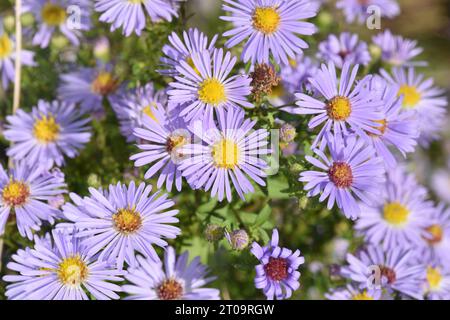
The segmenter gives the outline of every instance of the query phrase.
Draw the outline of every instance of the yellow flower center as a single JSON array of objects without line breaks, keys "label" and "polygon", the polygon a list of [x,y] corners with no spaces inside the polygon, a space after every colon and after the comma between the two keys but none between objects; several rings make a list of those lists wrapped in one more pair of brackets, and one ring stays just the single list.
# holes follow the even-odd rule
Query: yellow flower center
[{"label": "yellow flower center", "polygon": [[363,292],[353,295],[352,300],[374,300],[374,298],[368,295],[368,294],[366,290],[363,291]]},{"label": "yellow flower center", "polygon": [[56,122],[55,118],[51,115],[47,116],[43,116],[42,119],[36,121],[33,129],[33,133],[36,139],[40,142],[45,144],[53,142],[57,139],[60,132],[60,126]]},{"label": "yellow flower center", "polygon": [[58,268],[57,273],[60,280],[64,285],[71,286],[78,286],[86,280],[88,276],[89,270],[86,264],[79,255],[75,255],[64,259],[59,265]]},{"label": "yellow flower center", "polygon": [[427,242],[432,245],[441,242],[443,237],[443,230],[441,226],[437,224],[433,224],[435,225],[432,225],[425,230],[431,235],[430,239],[428,236],[426,239]]},{"label": "yellow flower center", "polygon": [[438,289],[440,285],[442,278],[442,276],[440,272],[437,268],[429,267],[427,269],[426,276],[428,284],[431,289]]},{"label": "yellow flower center", "polygon": [[240,151],[238,145],[234,141],[227,139],[223,139],[214,145],[213,144],[212,153],[213,161],[215,166],[219,168],[234,169],[239,162],[240,155]]},{"label": "yellow flower center", "polygon": [[30,194],[30,190],[28,185],[23,182],[19,181],[11,180],[3,189],[2,196],[3,202],[10,206],[19,206],[23,205],[27,201]]},{"label": "yellow flower center", "polygon": [[119,84],[118,80],[110,73],[105,71],[101,71],[91,85],[91,89],[94,93],[99,94],[104,96],[115,91],[117,88]]},{"label": "yellow flower center", "polygon": [[294,68],[298,66],[298,64],[297,60],[292,58],[288,58],[289,65],[293,68]]},{"label": "yellow flower center", "polygon": [[144,107],[142,110],[143,113],[148,116],[153,120],[156,122],[158,122],[158,121],[153,112],[152,109],[153,106],[151,105],[147,105],[149,106]]},{"label": "yellow flower center", "polygon": [[119,209],[112,217],[115,227],[120,233],[125,234],[129,234],[134,232],[140,229],[142,225],[142,219],[139,213],[132,208],[128,208],[126,209]]},{"label": "yellow flower center", "polygon": [[279,27],[281,19],[280,15],[274,7],[258,7],[255,11],[253,17],[253,27],[264,34],[269,35],[277,31]]},{"label": "yellow flower center", "polygon": [[176,300],[181,298],[183,294],[183,288],[181,284],[175,280],[173,279],[168,279],[163,282],[157,289],[157,294],[159,299],[162,300]]},{"label": "yellow flower center", "polygon": [[351,115],[352,109],[351,104],[348,98],[340,96],[337,96],[327,103],[327,113],[330,118],[334,120],[341,121],[345,120]]},{"label": "yellow flower center", "polygon": [[271,94],[270,92],[269,97],[274,98],[280,98],[284,96],[285,95],[285,91],[284,87],[281,83],[281,80],[278,85],[274,87],[272,87]]},{"label": "yellow flower center", "polygon": [[44,22],[48,25],[53,26],[58,26],[62,24],[66,21],[67,15],[66,11],[65,10],[62,6],[49,2],[48,2],[43,6],[42,11],[42,18]]},{"label": "yellow flower center", "polygon": [[202,102],[216,106],[221,103],[226,101],[226,96],[225,89],[224,85],[216,79],[212,78],[206,80],[201,84],[198,92],[199,98]]},{"label": "yellow flower center", "polygon": [[407,221],[409,215],[409,211],[406,207],[401,204],[397,202],[392,202],[387,204],[386,204],[383,209],[383,213],[384,219],[392,225],[397,226],[399,226],[403,224]]},{"label": "yellow flower center", "polygon": [[382,126],[374,127],[372,127],[380,132],[377,134],[369,132],[368,133],[369,136],[375,137],[384,135],[385,132],[387,127],[387,120],[383,119],[384,120],[374,120],[373,122],[380,124]]},{"label": "yellow flower center", "polygon": [[181,147],[187,143],[188,142],[188,138],[182,135],[180,135],[176,134],[171,136],[167,139],[166,148],[167,152],[172,153],[174,150],[175,152],[177,148]]},{"label": "yellow flower center", "polygon": [[412,86],[404,85],[400,87],[398,94],[399,97],[403,95],[403,107],[406,108],[414,108],[421,99],[421,94],[415,86]]},{"label": "yellow flower center", "polygon": [[11,40],[6,34],[2,34],[4,35],[0,36],[0,59],[6,58],[10,56],[13,50],[13,45]]},{"label": "yellow flower center", "polygon": [[135,4],[141,4],[145,2],[147,0],[128,0],[128,2]]}]

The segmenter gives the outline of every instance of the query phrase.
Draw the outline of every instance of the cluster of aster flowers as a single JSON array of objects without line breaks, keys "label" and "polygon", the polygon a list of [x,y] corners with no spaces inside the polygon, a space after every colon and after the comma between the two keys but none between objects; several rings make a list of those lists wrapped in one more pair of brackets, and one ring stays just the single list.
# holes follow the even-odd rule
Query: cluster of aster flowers
[{"label": "cluster of aster flowers", "polygon": [[[220,299],[220,290],[206,287],[217,279],[197,257],[190,261],[188,251],[178,255],[173,243],[184,231],[179,226],[177,192],[205,193],[230,211],[234,200],[243,202],[266,185],[273,154],[278,154],[278,146],[269,143],[270,132],[261,119],[268,113],[277,115],[267,122],[280,124],[282,145],[295,149],[284,154],[297,154],[305,160],[297,177],[297,192],[326,204],[327,210],[340,212],[353,223],[355,236],[361,237],[363,244],[356,252],[347,252],[345,265],[339,268],[338,275],[349,282],[344,287],[331,289],[325,298],[338,300],[419,299],[450,299],[450,210],[431,201],[427,191],[408,170],[405,159],[419,146],[426,148],[438,138],[445,121],[447,101],[431,79],[425,79],[419,68],[426,63],[414,60],[422,51],[414,41],[393,34],[387,30],[373,37],[370,45],[379,47],[379,57],[369,52],[369,45],[353,33],[332,34],[318,44],[315,55],[308,55],[309,39],[320,30],[309,20],[318,14],[321,0],[222,0],[222,20],[229,23],[229,31],[210,37],[197,28],[170,33],[161,51],[160,65],[156,67],[161,79],[135,83],[118,74],[114,64],[98,60],[89,66],[70,65],[60,74],[55,101],[39,100],[28,113],[23,107],[8,117],[2,134],[11,145],[6,152],[11,161],[9,170],[0,165],[0,235],[5,233],[7,222],[15,221],[20,235],[34,242],[32,246],[17,251],[6,266],[12,273],[2,277],[7,284],[5,294],[8,299],[141,299]],[[31,13],[36,17],[35,26],[29,33],[32,46],[49,47],[55,34],[60,33],[76,48],[91,28],[91,12],[97,12],[100,22],[109,24],[111,33],[120,28],[124,37],[140,37],[157,22],[177,20],[182,0],[96,0],[92,6],[88,1],[57,0],[24,1],[23,13]],[[130,183],[108,182],[106,187],[89,187],[85,195],[70,192],[63,173],[67,162],[78,156],[93,137],[91,126],[107,108],[112,108],[125,141],[136,149],[129,157],[130,166],[144,169],[141,182],[136,174]],[[289,299],[300,287],[300,266],[306,262],[299,249],[282,248],[278,228],[272,229],[272,235],[265,245],[239,218],[239,228],[230,232],[223,226],[208,225],[204,233],[208,241],[215,242],[225,238],[236,252],[249,251],[255,258],[255,286],[269,299]],[[14,78],[14,62],[20,53],[23,66],[35,66],[34,53],[26,50],[15,52],[15,38],[0,28],[0,72],[4,90]],[[399,14],[399,6],[395,0],[339,0],[335,6],[342,10],[349,23],[366,21],[371,5],[379,7],[385,17],[392,18]],[[305,123],[305,150],[298,150],[296,129],[286,118]],[[80,10],[79,20],[70,19],[74,10]],[[386,69],[365,68],[379,64]]]}]

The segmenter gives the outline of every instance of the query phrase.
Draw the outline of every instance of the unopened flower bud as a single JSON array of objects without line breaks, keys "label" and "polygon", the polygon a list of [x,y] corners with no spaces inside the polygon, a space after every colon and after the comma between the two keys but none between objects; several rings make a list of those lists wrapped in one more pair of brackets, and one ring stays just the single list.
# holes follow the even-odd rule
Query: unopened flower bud
[{"label": "unopened flower bud", "polygon": [[231,246],[234,250],[239,250],[237,251],[243,250],[248,247],[249,241],[249,237],[246,231],[241,229],[240,230],[236,230],[226,234],[228,240]]},{"label": "unopened flower bud", "polygon": [[305,209],[307,206],[309,201],[308,197],[305,196],[299,199],[299,208],[301,209]]},{"label": "unopened flower bud", "polygon": [[105,62],[109,61],[110,57],[110,45],[109,41],[107,37],[102,37],[98,39],[97,39],[94,46],[94,55],[96,58]]},{"label": "unopened flower bud", "polygon": [[283,124],[280,130],[280,135],[281,141],[285,143],[288,143],[292,142],[295,138],[297,133],[295,127],[288,123],[284,123],[286,124]]},{"label": "unopened flower bud", "polygon": [[[3,25],[5,29],[7,32],[11,32],[14,31],[15,27],[15,19],[13,15],[8,15],[3,18]],[[0,28],[1,30],[1,26]]]},{"label": "unopened flower bud", "polygon": [[369,51],[371,55],[372,56],[374,61],[378,60],[381,56],[382,55],[382,51],[380,47],[376,45],[372,44],[369,47]]}]

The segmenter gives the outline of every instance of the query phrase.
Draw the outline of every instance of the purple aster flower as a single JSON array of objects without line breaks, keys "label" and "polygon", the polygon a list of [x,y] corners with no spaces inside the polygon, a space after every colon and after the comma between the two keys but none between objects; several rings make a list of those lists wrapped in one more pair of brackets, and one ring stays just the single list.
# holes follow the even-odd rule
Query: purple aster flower
[{"label": "purple aster flower", "polygon": [[399,151],[405,158],[407,153],[414,152],[419,135],[417,118],[415,112],[402,110],[402,98],[397,95],[398,90],[394,87],[387,85],[386,81],[379,76],[373,77],[368,89],[372,92],[379,90],[379,98],[384,102],[380,109],[384,117],[378,122],[382,126],[377,128],[377,134],[369,133],[370,142],[377,151],[377,155],[384,159],[388,167],[392,168],[396,166],[397,161],[390,148],[392,147]]},{"label": "purple aster flower", "polygon": [[264,129],[251,131],[256,122],[244,118],[244,111],[231,109],[227,112],[218,112],[218,126],[211,120],[205,119],[202,126],[201,121],[196,121],[190,129],[200,141],[196,144],[185,145],[180,151],[187,157],[181,163],[180,167],[189,184],[195,189],[203,188],[206,192],[211,190],[211,196],[223,201],[225,194],[228,201],[231,202],[232,196],[230,180],[241,199],[245,200],[244,194],[254,192],[254,188],[248,178],[265,187],[263,178],[267,177],[265,171],[268,167],[267,162],[261,157],[270,153],[267,139],[269,132]]},{"label": "purple aster flower", "polygon": [[101,13],[99,20],[111,24],[111,32],[122,27],[124,36],[130,36],[134,31],[139,37],[146,24],[146,12],[149,16],[153,23],[162,20],[172,21],[172,17],[177,17],[178,3],[180,0],[118,0],[95,0],[95,11]]},{"label": "purple aster flower", "polygon": [[242,59],[245,63],[251,60],[252,64],[259,63],[267,63],[270,61],[269,56],[272,55],[276,62],[288,64],[288,57],[294,59],[296,54],[300,54],[309,46],[306,42],[298,37],[298,35],[311,35],[315,33],[317,28],[311,23],[300,20],[316,17],[318,6],[309,0],[299,0],[295,1],[287,0],[224,0],[223,10],[232,14],[229,16],[221,16],[222,20],[233,22],[234,28],[224,33],[224,36],[232,36],[225,45],[229,48],[233,47],[248,38],[242,53]]},{"label": "purple aster flower", "polygon": [[82,245],[77,237],[61,231],[52,231],[53,243],[49,243],[46,239],[36,241],[33,249],[27,249],[12,256],[13,262],[8,263],[7,268],[20,273],[20,275],[7,275],[3,277],[4,281],[13,283],[7,286],[6,295],[8,299],[19,300],[89,300],[87,292],[98,300],[120,299],[116,292],[120,292],[121,288],[112,282],[124,281],[120,276],[121,272],[113,268],[111,263],[98,261],[95,257],[88,253],[87,248]]},{"label": "purple aster flower", "polygon": [[200,53],[206,50],[212,54],[217,39],[217,35],[208,43],[208,37],[204,34],[195,28],[183,32],[183,36],[182,40],[174,31],[168,38],[170,43],[164,46],[162,50],[165,56],[161,58],[161,62],[163,65],[164,69],[158,71],[164,75],[174,76],[179,74],[176,68],[180,65],[180,61],[184,61],[193,68],[195,68],[192,58],[192,53]]},{"label": "purple aster flower", "polygon": [[433,263],[426,266],[426,276],[423,287],[424,293],[427,300],[450,300],[450,271],[448,265],[444,266],[439,264]]},{"label": "purple aster flower", "polygon": [[369,82],[372,76],[366,76],[353,88],[359,66],[357,64],[352,70],[350,63],[345,62],[341,73],[340,81],[338,81],[334,64],[331,62],[328,66],[322,65],[321,69],[316,74],[310,81],[312,86],[324,99],[319,99],[299,92],[296,96],[298,100],[296,108],[292,108],[292,112],[298,114],[312,114],[316,115],[310,121],[308,125],[311,130],[324,123],[312,146],[314,149],[319,143],[322,150],[325,146],[325,137],[327,132],[333,132],[335,136],[348,135],[350,131],[348,127],[358,135],[368,140],[368,133],[376,134],[380,131],[376,129],[382,125],[378,122],[383,120],[383,116],[378,110],[383,102],[364,88]]},{"label": "purple aster flower", "polygon": [[335,289],[332,289],[329,293],[325,294],[326,299],[331,300],[337,300],[341,301],[346,300],[391,300],[388,294],[383,295],[381,290],[373,290],[361,289],[354,286],[355,285],[348,284],[347,286]]},{"label": "purple aster flower", "polygon": [[281,67],[280,77],[282,82],[286,88],[286,90],[294,93],[295,92],[303,91],[304,87],[308,90],[310,89],[308,81],[309,78],[314,77],[319,69],[319,66],[317,62],[306,56],[301,55],[294,59],[289,59],[289,64]]},{"label": "purple aster flower", "polygon": [[29,166],[40,165],[50,168],[55,165],[60,166],[65,164],[64,155],[73,159],[90,139],[91,135],[87,124],[91,119],[83,117],[83,113],[77,110],[75,105],[55,101],[51,102],[40,100],[37,106],[33,108],[31,112],[27,113],[19,109],[15,115],[7,117],[8,123],[4,132],[5,138],[14,144],[8,150],[6,154],[16,160],[24,160]]},{"label": "purple aster flower", "polygon": [[251,252],[261,263],[255,267],[256,271],[255,284],[256,288],[262,289],[268,300],[278,299],[277,300],[287,299],[292,296],[292,292],[297,290],[300,286],[299,278],[301,274],[298,270],[299,266],[303,264],[305,260],[298,248],[294,253],[292,250],[285,248],[279,246],[279,237],[277,229],[274,229],[272,235],[269,245],[262,247],[257,243],[253,241]]},{"label": "purple aster flower", "polygon": [[375,13],[372,8],[376,8],[381,15],[381,17],[386,17],[391,19],[400,14],[400,8],[396,0],[341,0],[337,2],[336,7],[344,11],[344,14],[348,23],[352,23],[356,21],[360,24],[365,23],[369,16]]},{"label": "purple aster flower", "polygon": [[427,211],[425,216],[422,218],[426,220],[424,230],[422,237],[423,242],[421,251],[424,256],[429,256],[430,261],[439,263],[443,265],[450,265],[450,209],[445,207],[443,204],[439,204],[437,207]]},{"label": "purple aster flower", "polygon": [[[10,82],[14,82],[15,74],[15,61],[16,57],[15,48],[15,40],[2,30],[2,22],[0,18],[0,74],[2,83],[2,87],[7,90]],[[22,50],[20,54],[21,60],[22,65],[27,66],[35,66],[36,64],[34,60],[34,53],[30,51],[26,50]]]},{"label": "purple aster flower", "polygon": [[127,142],[133,142],[137,140],[133,133],[134,128],[143,128],[144,126],[143,122],[146,117],[149,117],[155,120],[164,116],[165,111],[160,105],[167,103],[167,98],[164,90],[155,90],[153,83],[149,83],[144,86],[135,88],[122,93],[121,94],[110,99],[111,105],[119,120],[121,133],[127,140]]},{"label": "purple aster flower", "polygon": [[61,213],[46,202],[56,196],[61,195],[67,191],[63,190],[66,186],[63,179],[54,176],[42,167],[29,167],[23,162],[17,162],[12,170],[6,171],[0,164],[0,236],[4,233],[6,224],[10,215],[14,214],[19,232],[22,236],[32,239],[34,231],[40,230],[43,220],[53,224],[55,218]]},{"label": "purple aster flower", "polygon": [[355,229],[359,231],[364,237],[366,241],[375,245],[382,245],[385,250],[389,250],[398,247],[408,249],[412,247],[416,248],[423,244],[424,229],[429,221],[427,217],[434,209],[432,203],[427,200],[427,193],[426,189],[419,185],[413,175],[406,173],[404,169],[400,167],[388,172],[386,184],[382,189],[383,193],[378,197],[372,205],[361,204],[361,216],[356,222]]},{"label": "purple aster flower", "polygon": [[135,136],[140,142],[137,147],[142,151],[130,157],[130,160],[135,161],[135,166],[140,167],[146,165],[151,164],[150,168],[146,171],[144,178],[149,179],[160,171],[157,187],[161,188],[165,181],[167,191],[171,192],[174,181],[177,190],[181,192],[182,186],[182,173],[179,168],[183,155],[181,148],[185,145],[191,143],[192,138],[184,119],[174,110],[166,116],[163,114],[158,114],[156,110],[161,110],[162,106],[155,108],[151,107],[151,112],[155,115],[152,119],[148,117],[143,120],[143,128],[135,128],[134,133]]},{"label": "purple aster flower", "polygon": [[245,75],[239,75],[228,77],[233,68],[236,63],[236,58],[231,56],[230,51],[225,54],[222,49],[219,50],[215,49],[211,57],[210,51],[206,51],[192,54],[193,67],[184,61],[180,61],[180,65],[175,68],[182,76],[175,76],[176,82],[169,83],[172,88],[168,90],[169,102],[177,104],[182,108],[180,115],[186,118],[186,120],[197,119],[205,117],[213,118],[213,111],[242,107],[252,108],[254,105],[247,101],[246,96],[251,93],[251,79]]},{"label": "purple aster flower", "polygon": [[440,132],[445,124],[446,111],[447,103],[447,99],[443,96],[444,90],[434,87],[432,78],[424,80],[423,74],[415,74],[414,68],[403,69],[405,68],[392,68],[393,77],[382,69],[381,74],[386,78],[388,82],[396,87],[398,91],[398,95],[403,97],[403,108],[406,110],[415,110],[417,113],[418,124],[420,133],[419,142],[421,145],[426,146],[433,140],[438,139]]},{"label": "purple aster flower", "polygon": [[398,292],[416,299],[423,299],[422,289],[421,286],[425,277],[425,274],[423,265],[417,265],[414,261],[414,251],[410,250],[405,250],[397,247],[385,252],[381,247],[372,246],[368,246],[365,250],[361,250],[357,255],[347,254],[347,266],[342,267],[341,272],[343,276],[359,283],[361,288],[367,288],[373,290],[388,290],[389,293]]},{"label": "purple aster flower", "polygon": [[146,259],[141,256],[137,256],[138,266],[128,269],[128,273],[125,278],[132,284],[123,285],[122,290],[129,295],[124,299],[133,300],[220,300],[219,290],[210,288],[204,288],[205,285],[215,280],[215,277],[207,277],[208,273],[208,268],[201,264],[199,257],[194,258],[189,264],[189,252],[184,252],[181,256],[177,257],[175,251],[171,246],[165,249],[163,262],[159,258],[156,260]]},{"label": "purple aster flower", "polygon": [[73,45],[78,46],[80,43],[81,31],[89,30],[90,26],[90,4],[88,0],[23,0],[23,13],[29,12],[35,17],[39,26],[37,31],[34,36],[32,42],[33,45],[38,45],[42,48],[47,48],[53,35],[58,29]]},{"label": "purple aster flower", "polygon": [[61,83],[58,88],[58,96],[60,100],[71,103],[79,104],[82,110],[89,113],[96,112],[102,110],[103,98],[109,98],[112,104],[113,101],[110,98],[113,97],[120,85],[119,81],[114,75],[111,66],[105,66],[107,67],[87,68],[81,68],[75,71],[60,75]]},{"label": "purple aster flower", "polygon": [[306,156],[306,160],[319,169],[319,171],[305,171],[300,174],[299,181],[306,182],[304,189],[308,191],[308,197],[313,197],[321,193],[319,200],[321,202],[328,198],[327,205],[328,210],[332,208],[336,202],[338,209],[341,209],[346,217],[354,220],[359,217],[361,210],[357,202],[357,198],[369,205],[373,203],[379,194],[380,187],[383,186],[385,172],[383,160],[375,155],[375,151],[371,146],[367,146],[362,139],[358,139],[354,136],[349,136],[346,140],[329,138],[328,147],[330,156],[328,156],[322,151],[318,149],[313,150],[320,160],[310,156]]},{"label": "purple aster flower", "polygon": [[159,259],[152,245],[163,247],[167,246],[167,242],[163,238],[173,239],[180,234],[180,229],[169,224],[177,223],[178,219],[174,217],[179,210],[173,210],[165,211],[174,205],[173,201],[167,199],[167,194],[162,195],[158,192],[150,196],[152,186],[141,183],[137,188],[132,181],[129,186],[120,183],[109,186],[109,192],[105,190],[89,188],[90,196],[82,199],[71,193],[71,198],[76,205],[69,204],[63,205],[63,212],[67,219],[74,222],[76,228],[80,230],[79,237],[85,237],[83,244],[87,246],[91,255],[100,252],[98,260],[114,260],[119,269],[123,268],[125,262],[132,267],[136,266],[135,252],[139,252],[147,258]]},{"label": "purple aster flower", "polygon": [[333,35],[329,35],[327,39],[319,44],[318,58],[324,61],[332,61],[337,68],[342,68],[345,62],[348,62],[352,64],[368,65],[371,60],[371,57],[366,43],[359,40],[358,35],[346,32],[339,34],[339,36]]},{"label": "purple aster flower", "polygon": [[417,47],[417,41],[404,38],[400,36],[393,35],[390,30],[386,30],[382,33],[380,33],[372,38],[374,44],[381,49],[382,57],[381,55],[382,61],[394,66],[423,66],[427,64],[424,62],[417,62],[410,61],[417,56],[423,52],[423,48]]}]

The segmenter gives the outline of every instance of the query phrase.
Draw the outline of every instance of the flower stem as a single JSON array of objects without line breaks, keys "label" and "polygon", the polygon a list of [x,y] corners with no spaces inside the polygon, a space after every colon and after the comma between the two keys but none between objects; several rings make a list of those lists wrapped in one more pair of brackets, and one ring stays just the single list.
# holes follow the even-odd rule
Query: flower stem
[{"label": "flower stem", "polygon": [[[15,0],[15,35],[16,39],[15,54],[15,73],[14,84],[13,103],[13,107],[12,114],[15,114],[18,109],[20,105],[21,83],[21,71],[22,63],[21,59],[22,45],[22,27],[21,22],[22,0]],[[0,240],[0,273],[2,269],[2,256],[4,243],[3,236]],[[9,167],[11,168],[13,164],[11,157],[8,162]]]}]

